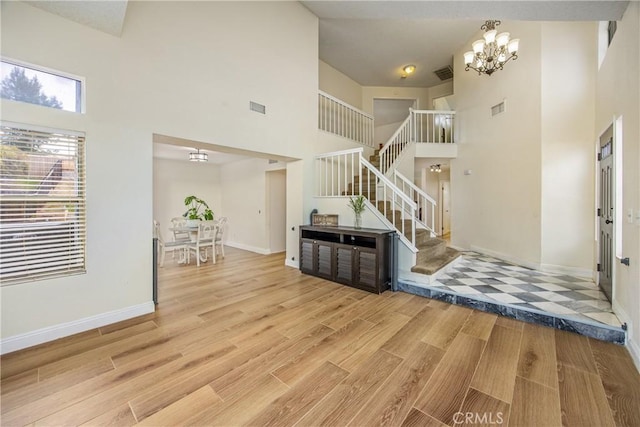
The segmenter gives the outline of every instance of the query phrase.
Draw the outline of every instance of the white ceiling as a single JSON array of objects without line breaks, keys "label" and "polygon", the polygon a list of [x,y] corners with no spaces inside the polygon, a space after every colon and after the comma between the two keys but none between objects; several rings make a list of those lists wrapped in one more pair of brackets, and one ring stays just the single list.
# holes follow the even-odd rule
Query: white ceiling
[{"label": "white ceiling", "polygon": [[[471,1],[443,0],[404,1],[400,0],[366,1],[300,1],[303,5],[320,18],[319,29],[319,55],[321,59],[364,86],[399,86],[428,87],[441,83],[432,71],[452,64],[452,55],[468,42],[486,19],[516,20],[583,21],[620,20],[629,1],[609,0],[519,0],[503,1],[475,0]],[[122,33],[128,0],[34,1],[28,0],[29,4],[116,36]],[[400,77],[401,68],[409,63],[417,66],[417,72],[403,81]]]},{"label": "white ceiling", "polygon": [[[397,86],[428,87],[442,83],[432,71],[452,64],[452,55],[468,42],[486,19],[519,20],[580,21],[620,20],[629,1],[607,0],[522,0],[500,1],[477,0],[473,1],[439,0],[406,1],[398,0],[366,1],[302,1],[300,2],[319,18],[319,58],[364,86]],[[31,5],[115,36],[121,36],[128,0],[80,0],[76,1],[26,0]],[[237,152],[224,152],[224,147],[154,134],[154,157],[188,161],[188,153],[199,147],[207,151],[210,164],[224,164],[252,157],[265,157],[265,153]],[[405,79],[400,78],[402,66],[409,64],[417,65],[417,71]],[[384,109],[394,108],[406,117],[406,105],[397,106],[387,105]]]},{"label": "white ceiling", "polygon": [[91,27],[115,36],[120,36],[122,31],[128,2],[125,0],[116,0],[68,1],[44,1],[26,0],[31,5],[81,24]]},{"label": "white ceiling", "polygon": [[[196,152],[196,148],[183,146],[159,143],[153,143],[153,156],[157,158],[181,161],[189,162],[189,153]],[[233,154],[203,149],[199,151],[208,154],[208,164],[219,165],[226,164],[251,158],[248,156]]]},{"label": "white ceiling", "polygon": [[[429,87],[442,83],[433,71],[453,63],[452,55],[466,44],[478,32],[486,19],[550,21],[585,21],[620,20],[629,1],[604,0],[582,1],[545,0],[523,1],[518,0],[506,1],[443,1],[393,1],[301,1],[307,8],[320,18],[320,36],[319,55],[321,59],[362,85],[369,86],[397,86]],[[401,68],[409,63],[417,66],[416,74],[401,80]]]},{"label": "white ceiling", "polygon": [[272,155],[268,153],[258,152],[232,147],[170,136],[153,133],[153,157],[175,160],[189,161],[189,152],[195,152],[197,149],[208,154],[208,164],[226,164],[251,158],[260,158],[285,162],[292,160],[292,158],[282,156]]}]

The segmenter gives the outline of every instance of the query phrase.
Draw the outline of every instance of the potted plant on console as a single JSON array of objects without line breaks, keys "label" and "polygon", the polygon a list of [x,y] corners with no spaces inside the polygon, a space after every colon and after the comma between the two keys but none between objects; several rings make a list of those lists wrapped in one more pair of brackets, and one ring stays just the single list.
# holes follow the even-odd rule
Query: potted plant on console
[{"label": "potted plant on console", "polygon": [[349,202],[349,206],[353,211],[355,215],[354,228],[359,229],[361,228],[361,214],[366,208],[365,200],[366,200],[365,196],[359,195],[355,197],[351,197]]},{"label": "potted plant on console", "polygon": [[199,221],[204,220],[214,220],[214,214],[205,201],[195,196],[191,195],[186,197],[184,201],[185,206],[187,206],[187,211],[183,215],[187,220],[187,226],[197,226]]}]

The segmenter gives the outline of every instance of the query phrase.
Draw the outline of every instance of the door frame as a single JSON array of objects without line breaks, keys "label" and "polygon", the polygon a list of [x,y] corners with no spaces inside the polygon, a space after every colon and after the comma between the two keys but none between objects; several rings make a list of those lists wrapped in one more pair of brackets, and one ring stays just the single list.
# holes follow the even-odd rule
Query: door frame
[{"label": "door frame", "polygon": [[[439,205],[440,226],[440,230],[441,236],[451,233],[451,180],[439,180],[438,184],[439,188],[439,198],[438,202],[440,206]],[[445,217],[444,190],[445,182],[447,187],[448,193],[448,204],[447,208],[448,214],[448,230],[445,230]]]}]

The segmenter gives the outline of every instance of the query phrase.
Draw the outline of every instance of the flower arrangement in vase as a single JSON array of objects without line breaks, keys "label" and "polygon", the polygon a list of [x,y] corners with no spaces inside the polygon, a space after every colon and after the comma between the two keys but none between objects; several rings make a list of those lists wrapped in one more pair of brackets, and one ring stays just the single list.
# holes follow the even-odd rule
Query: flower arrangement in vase
[{"label": "flower arrangement in vase", "polygon": [[358,229],[361,228],[361,216],[362,212],[367,208],[365,202],[366,198],[362,195],[357,195],[359,196],[351,197],[349,202],[349,206],[353,211],[355,215],[354,228]]}]

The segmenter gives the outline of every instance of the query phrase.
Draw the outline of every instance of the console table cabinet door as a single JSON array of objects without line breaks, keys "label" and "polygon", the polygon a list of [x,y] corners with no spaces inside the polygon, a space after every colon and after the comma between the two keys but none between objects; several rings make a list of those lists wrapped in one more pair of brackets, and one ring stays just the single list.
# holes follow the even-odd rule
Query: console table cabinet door
[{"label": "console table cabinet door", "polygon": [[330,243],[308,239],[301,239],[300,250],[300,269],[305,273],[311,274],[331,280],[333,279],[333,265],[332,261],[333,257],[333,245]]},{"label": "console table cabinet door", "polygon": [[308,239],[301,239],[300,250],[300,268],[303,273],[311,274],[315,273],[314,269],[313,254],[314,251],[313,246],[313,241]]},{"label": "console table cabinet door", "polygon": [[355,264],[354,269],[355,273],[354,282],[356,286],[363,288],[376,290],[378,281],[377,273],[378,265],[377,254],[375,249],[363,248],[355,248]]},{"label": "console table cabinet door", "polygon": [[377,293],[383,292],[390,288],[392,263],[390,247],[393,231],[369,229],[365,230],[348,227],[328,227],[300,226],[300,269],[304,273],[313,275],[357,288]]},{"label": "console table cabinet door", "polygon": [[332,280],[333,278],[333,244],[318,241],[314,246],[315,252],[314,259],[317,263],[317,274],[322,277]]}]

